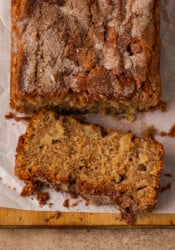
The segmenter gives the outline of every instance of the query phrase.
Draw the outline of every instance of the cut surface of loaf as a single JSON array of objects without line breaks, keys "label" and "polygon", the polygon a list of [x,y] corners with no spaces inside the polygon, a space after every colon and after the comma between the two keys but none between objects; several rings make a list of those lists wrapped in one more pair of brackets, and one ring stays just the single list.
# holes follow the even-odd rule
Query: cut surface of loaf
[{"label": "cut surface of loaf", "polygon": [[132,114],[139,110],[147,110],[155,106],[159,103],[161,91],[160,76],[160,40],[159,33],[160,11],[160,0],[148,0],[144,1],[136,0],[123,1],[119,0],[73,0],[12,0],[12,45],[11,90],[11,107],[19,111],[32,112],[44,107],[57,107],[59,111],[77,111],[81,112],[90,111],[105,111],[111,113],[127,113]]},{"label": "cut surface of loaf", "polygon": [[83,123],[71,117],[59,115],[51,111],[40,111],[32,117],[25,134],[21,136],[18,143],[15,170],[15,174],[26,184],[22,192],[23,197],[36,193],[38,189],[38,184],[44,183],[48,183],[56,189],[76,194],[100,204],[112,203],[118,206],[124,217],[128,223],[132,223],[136,215],[151,211],[155,205],[157,200],[157,193],[159,186],[161,169],[163,165],[162,160],[164,152],[163,146],[159,143],[152,139],[142,139],[134,136],[130,133],[124,133],[103,128],[99,126]]}]

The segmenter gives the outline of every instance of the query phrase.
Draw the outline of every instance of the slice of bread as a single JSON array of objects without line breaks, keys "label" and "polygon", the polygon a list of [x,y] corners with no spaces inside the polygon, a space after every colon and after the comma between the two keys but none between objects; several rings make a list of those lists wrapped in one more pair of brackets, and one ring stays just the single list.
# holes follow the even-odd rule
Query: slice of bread
[{"label": "slice of bread", "polygon": [[26,183],[21,195],[27,196],[35,193],[40,187],[40,183],[49,183],[57,190],[61,190],[80,195],[86,199],[94,201],[99,204],[112,203],[117,205],[128,223],[133,223],[136,215],[142,213],[150,212],[156,204],[157,196],[157,192],[159,187],[161,170],[163,165],[162,160],[164,152],[163,145],[152,139],[144,139],[136,137],[130,133],[124,133],[103,128],[99,126],[87,124],[79,121],[72,117],[59,115],[51,111],[40,111],[32,117],[25,134],[21,136],[18,143],[16,159],[15,174]]}]

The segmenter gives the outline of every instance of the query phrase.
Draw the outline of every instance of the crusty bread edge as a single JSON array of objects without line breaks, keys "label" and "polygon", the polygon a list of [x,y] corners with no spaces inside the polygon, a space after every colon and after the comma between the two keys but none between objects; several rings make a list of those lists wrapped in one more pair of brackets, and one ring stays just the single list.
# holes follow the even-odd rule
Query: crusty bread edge
[{"label": "crusty bread edge", "polygon": [[11,69],[10,90],[10,107],[15,110],[16,104],[18,101],[18,94],[20,99],[21,98],[20,83],[19,81],[20,77],[20,73],[24,56],[24,53],[22,43],[22,35],[19,30],[17,26],[18,21],[20,20],[27,15],[28,7],[31,1],[32,0],[11,0]]}]

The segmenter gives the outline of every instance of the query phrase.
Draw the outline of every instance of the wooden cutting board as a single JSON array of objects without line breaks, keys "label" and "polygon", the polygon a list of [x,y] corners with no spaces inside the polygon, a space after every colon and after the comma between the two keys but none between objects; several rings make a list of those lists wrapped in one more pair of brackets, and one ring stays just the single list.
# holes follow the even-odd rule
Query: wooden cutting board
[{"label": "wooden cutting board", "polygon": [[[42,227],[120,227],[129,227],[126,223],[120,219],[120,214],[102,213],[81,213],[73,212],[75,213],[63,212],[47,212],[33,211],[15,210],[17,209],[0,208],[0,227],[2,228],[21,227],[25,228]],[[134,227],[171,227],[175,226],[175,214],[150,214],[146,216],[140,216],[137,221]]]}]

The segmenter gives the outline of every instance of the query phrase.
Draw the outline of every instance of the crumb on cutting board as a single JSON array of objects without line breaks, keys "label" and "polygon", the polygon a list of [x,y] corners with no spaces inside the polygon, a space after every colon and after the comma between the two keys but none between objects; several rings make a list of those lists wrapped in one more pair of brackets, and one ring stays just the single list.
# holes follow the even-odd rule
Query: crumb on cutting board
[{"label": "crumb on cutting board", "polygon": [[171,128],[168,134],[170,137],[175,137],[175,123]]},{"label": "crumb on cutting board", "polygon": [[164,176],[171,178],[172,176],[172,174],[170,173],[165,173]]},{"label": "crumb on cutting board", "polygon": [[159,136],[163,137],[167,136],[167,132],[163,131],[160,131],[159,134]]},{"label": "crumb on cutting board", "polygon": [[89,206],[90,202],[91,201],[87,200],[85,202],[85,206]]},{"label": "crumb on cutting board", "polygon": [[45,205],[50,198],[50,196],[48,192],[38,192],[37,195],[37,197],[36,197],[39,203],[39,205],[43,206],[44,205]]},{"label": "crumb on cutting board", "polygon": [[69,199],[67,199],[63,202],[63,206],[67,208],[69,208]]},{"label": "crumb on cutting board", "polygon": [[80,200],[78,201],[77,201],[71,204],[71,207],[75,207],[82,201]]},{"label": "crumb on cutting board", "polygon": [[5,119],[9,120],[10,119],[14,119],[15,115],[15,113],[9,112],[9,113],[5,115]]},{"label": "crumb on cutting board", "polygon": [[48,203],[48,206],[51,207],[55,204],[52,203]]},{"label": "crumb on cutting board", "polygon": [[47,223],[52,219],[59,219],[61,216],[61,212],[60,211],[56,211],[55,213],[47,218],[46,218],[43,220]]},{"label": "crumb on cutting board", "polygon": [[160,191],[163,192],[164,192],[170,189],[172,184],[171,183],[170,181],[169,183],[162,187],[161,187]]},{"label": "crumb on cutting board", "polygon": [[149,125],[146,127],[147,128],[143,130],[143,136],[146,138],[153,138],[157,132],[157,129],[153,126],[155,125]]},{"label": "crumb on cutting board", "polygon": [[160,131],[159,135],[162,137],[168,136],[171,137],[175,137],[175,124],[170,128],[169,132],[164,131]]},{"label": "crumb on cutting board", "polygon": [[162,100],[159,102],[159,107],[162,112],[166,112],[168,110],[168,106],[167,102],[166,102]]},{"label": "crumb on cutting board", "polygon": [[17,117],[15,113],[9,112],[9,113],[5,115],[5,119],[10,120],[12,119],[18,122],[19,121],[25,121],[27,122],[32,118],[28,116],[21,117]]}]

